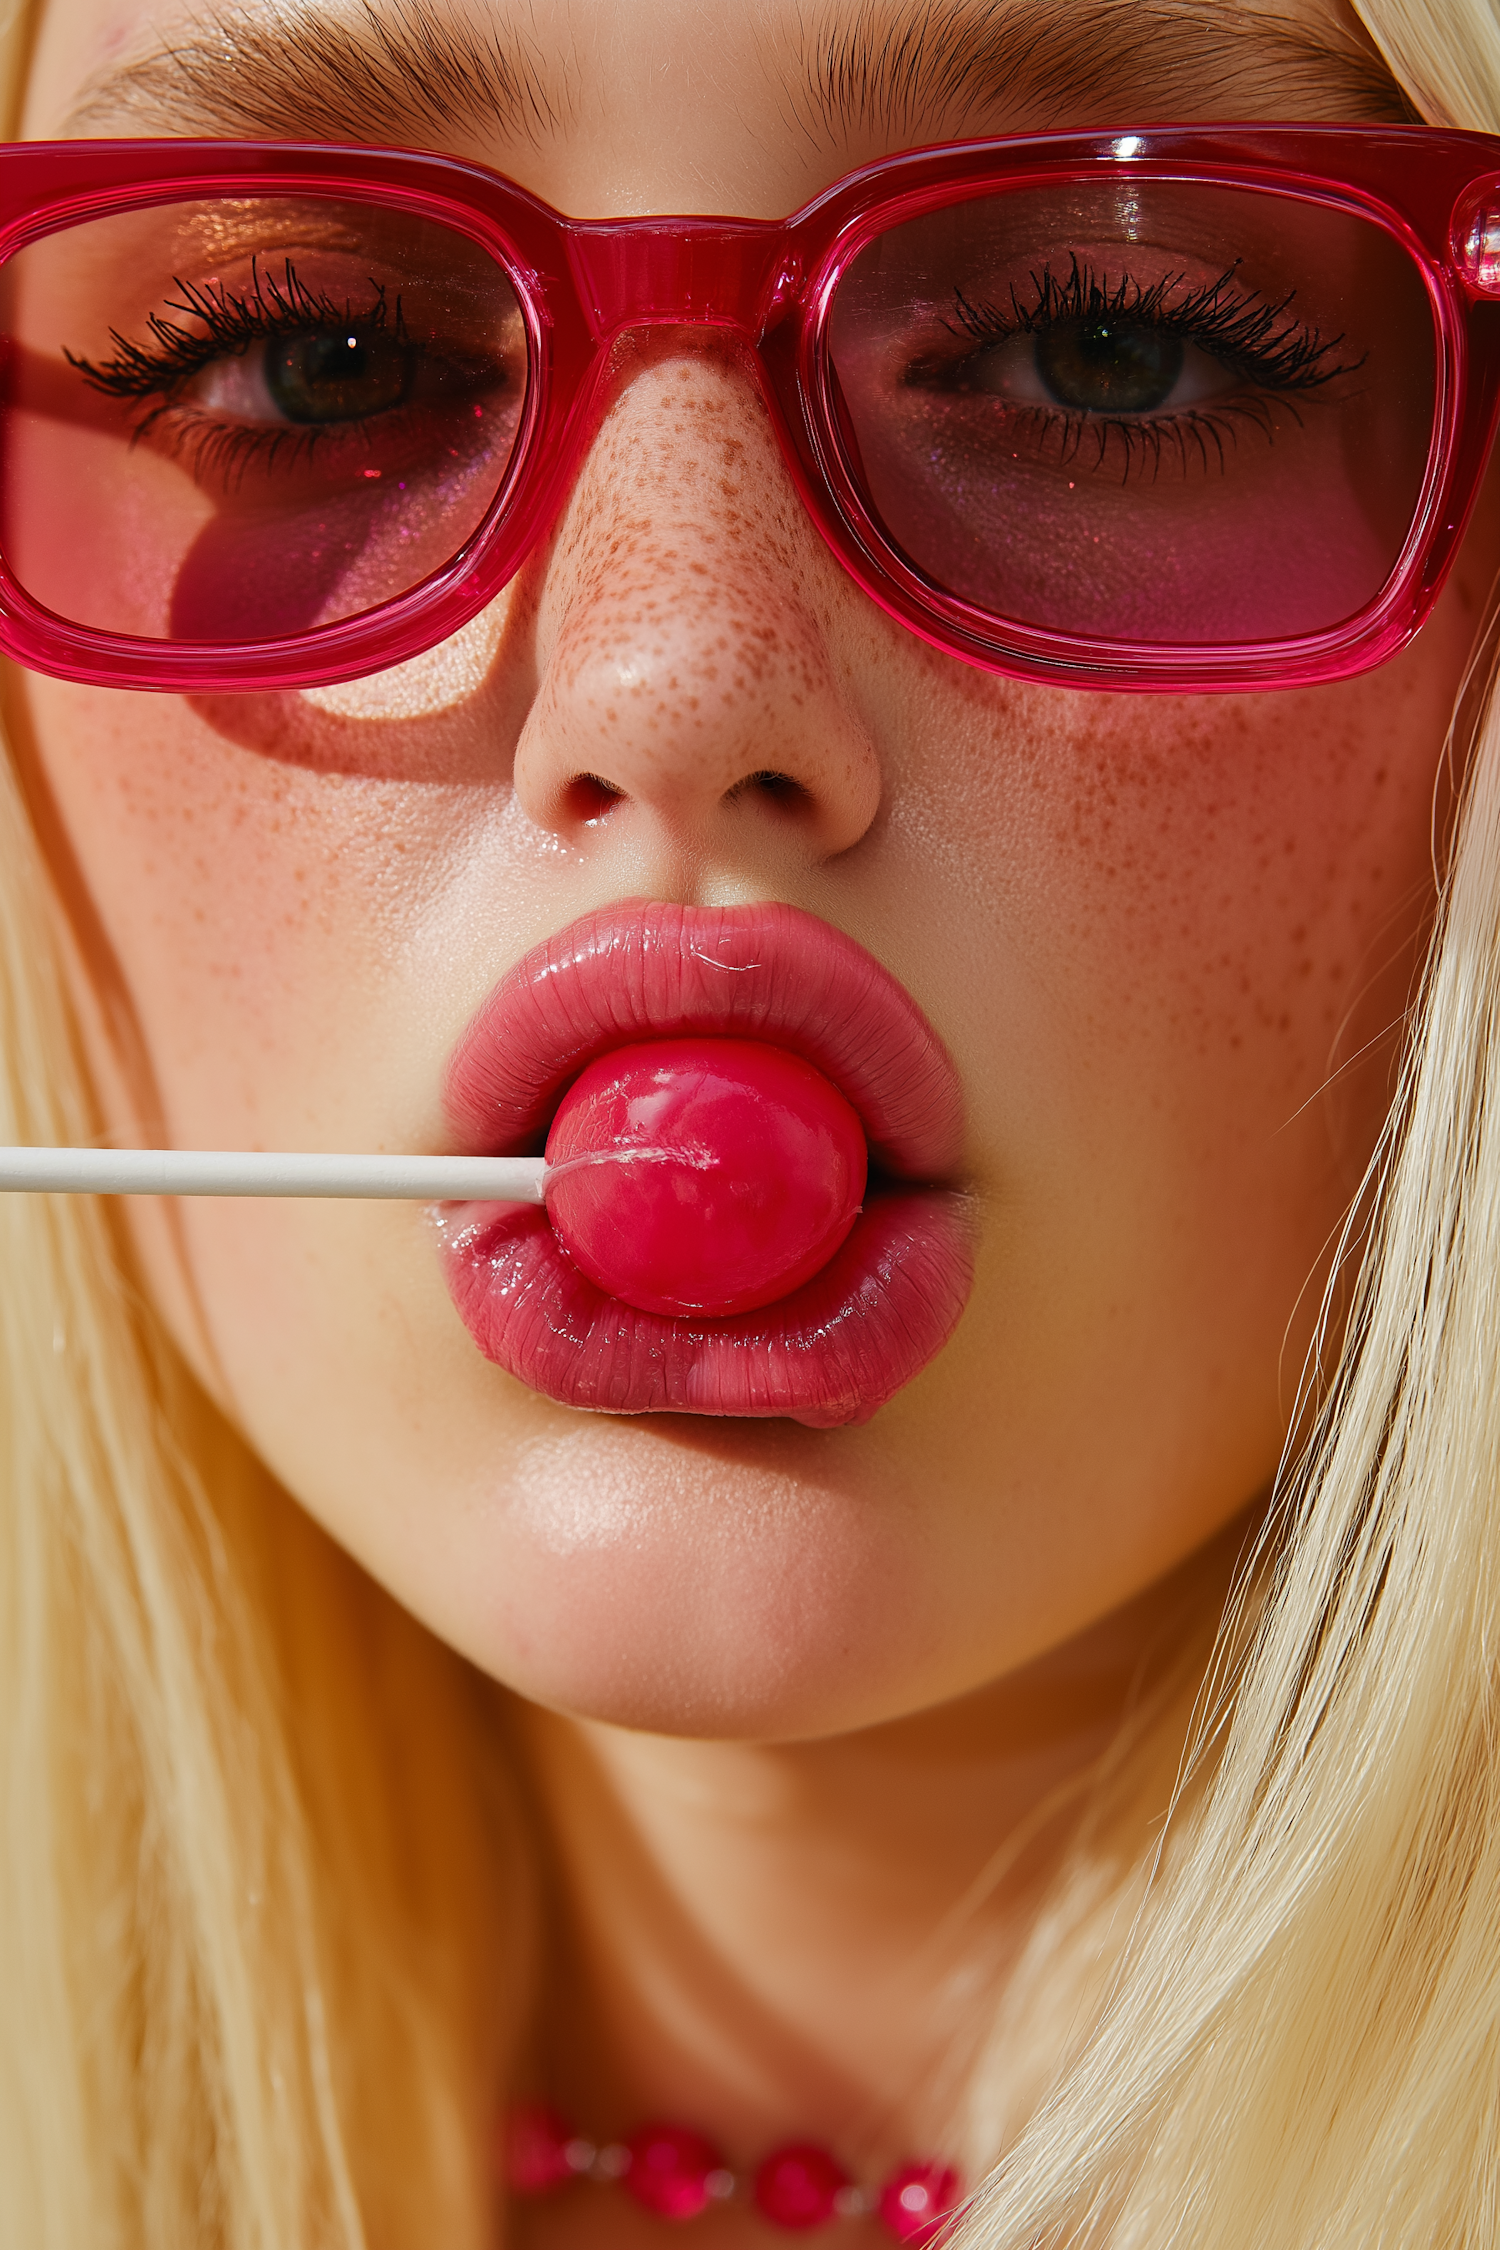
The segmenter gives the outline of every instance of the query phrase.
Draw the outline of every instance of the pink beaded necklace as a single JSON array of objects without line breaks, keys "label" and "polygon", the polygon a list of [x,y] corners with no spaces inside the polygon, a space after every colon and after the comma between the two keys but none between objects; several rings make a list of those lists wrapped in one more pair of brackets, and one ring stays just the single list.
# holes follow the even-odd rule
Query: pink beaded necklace
[{"label": "pink beaded necklace", "polygon": [[784,2144],[769,2153],[749,2177],[737,2177],[711,2142],[690,2128],[664,2123],[646,2124],[624,2142],[597,2144],[577,2134],[560,2114],[544,2104],[526,2103],[510,2112],[504,2137],[503,2166],[506,2185],[518,2196],[544,2196],[580,2179],[619,2186],[655,2216],[676,2221],[694,2218],[713,2205],[741,2196],[770,2225],[789,2231],[812,2229],[836,2219],[874,2214],[901,2244],[922,2247],[936,2242],[956,2212],[962,2194],[957,2172],[938,2161],[904,2163],[874,2189],[858,2185],[825,2147],[811,2143]]}]

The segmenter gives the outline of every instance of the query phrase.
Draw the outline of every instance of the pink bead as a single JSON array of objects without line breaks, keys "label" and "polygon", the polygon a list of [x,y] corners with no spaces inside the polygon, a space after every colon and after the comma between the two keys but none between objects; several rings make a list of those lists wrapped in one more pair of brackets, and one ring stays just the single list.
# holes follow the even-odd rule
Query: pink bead
[{"label": "pink bead", "polygon": [[960,2200],[960,2181],[956,2171],[939,2163],[913,2163],[901,2167],[886,2181],[879,2195],[878,2212],[885,2225],[903,2244],[916,2245],[919,2250],[938,2239]]},{"label": "pink bead", "polygon": [[550,1165],[601,1152],[623,1160],[581,1164],[548,1186],[548,1212],[558,1238],[577,1266],[606,1293],[641,1310],[666,1315],[726,1316],[773,1302],[819,1272],[846,1238],[864,1195],[868,1157],[856,1112],[820,1070],[786,1049],[756,1040],[706,1036],[656,1040],[612,1050],[587,1067],[562,1099],[545,1151]]},{"label": "pink bead", "polygon": [[755,2178],[753,2194],[756,2207],[771,2224],[791,2231],[821,2226],[835,2216],[838,2192],[850,2184],[848,2176],[826,2150],[814,2144],[791,2144],[773,2151],[760,2166]]},{"label": "pink bead", "polygon": [[503,2158],[504,2179],[512,2192],[527,2196],[544,2194],[576,2176],[566,2154],[573,2132],[557,2112],[542,2104],[522,2104],[512,2110],[506,2122]]},{"label": "pink bead", "polygon": [[622,2178],[623,2187],[645,2208],[666,2219],[683,2220],[699,2215],[711,2198],[710,2177],[723,2169],[723,2159],[710,2143],[689,2129],[661,2124],[644,2126],[627,2143],[629,2162]]}]

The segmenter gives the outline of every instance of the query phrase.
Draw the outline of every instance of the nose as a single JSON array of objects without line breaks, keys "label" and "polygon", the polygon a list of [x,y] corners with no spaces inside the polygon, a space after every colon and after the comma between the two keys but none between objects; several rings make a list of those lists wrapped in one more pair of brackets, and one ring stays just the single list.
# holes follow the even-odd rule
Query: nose
[{"label": "nose", "polygon": [[516,749],[515,788],[531,819],[574,844],[598,828],[642,854],[688,854],[696,863],[798,857],[811,864],[847,850],[867,832],[881,798],[876,752],[842,682],[828,630],[841,605],[859,601],[821,545],[785,468],[766,409],[748,374],[719,348],[684,351],[680,334],[665,356],[631,370],[603,421],[555,540],[538,602],[538,688]]}]

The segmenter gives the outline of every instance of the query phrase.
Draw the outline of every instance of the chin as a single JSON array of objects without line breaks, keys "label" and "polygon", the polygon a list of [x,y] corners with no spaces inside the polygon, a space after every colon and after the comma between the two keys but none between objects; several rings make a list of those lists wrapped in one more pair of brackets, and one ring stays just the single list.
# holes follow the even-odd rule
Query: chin
[{"label": "chin", "polygon": [[859,1477],[839,1473],[838,1438],[765,1425],[717,1424],[711,1436],[688,1425],[589,1418],[584,1426],[529,1446],[483,1520],[498,1552],[475,1559],[462,1628],[449,1616],[439,1628],[485,1670],[527,1698],[578,1717],[647,1732],[702,1739],[795,1740],[858,1730],[937,1700],[950,1688],[936,1673],[939,1602],[924,1580],[925,1536],[919,1511],[861,1497]]}]

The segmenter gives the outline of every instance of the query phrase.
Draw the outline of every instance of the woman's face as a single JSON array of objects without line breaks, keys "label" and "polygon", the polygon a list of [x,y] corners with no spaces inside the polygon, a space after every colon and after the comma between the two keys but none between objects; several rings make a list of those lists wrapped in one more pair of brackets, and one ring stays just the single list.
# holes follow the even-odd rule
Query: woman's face
[{"label": "woman's face", "polygon": [[[448,1059],[480,1003],[529,947],[615,901],[792,904],[855,938],[908,988],[948,1046],[963,1084],[976,1277],[947,1348],[864,1425],[572,1411],[482,1358],[449,1297],[433,1216],[411,1204],[202,1201],[130,1209],[149,1282],[192,1363],[293,1494],[435,1631],[530,1697],[659,1732],[796,1737],[853,1728],[970,1692],[1074,1634],[1174,1568],[1266,1489],[1286,1433],[1327,1249],[1375,1139],[1431,886],[1432,816],[1443,735],[1494,560],[1476,533],[1435,616],[1403,659],[1336,688],[1222,697],[1087,694],[1005,682],[935,653],[878,611],[843,575],[804,516],[748,374],[700,337],[654,333],[626,360],[563,514],[492,611],[426,660],[340,689],[191,700],[27,680],[22,737],[78,942],[93,1063],[118,1137],[199,1147],[443,1149]],[[160,0],[53,0],[41,28],[25,131],[305,135],[453,149],[580,215],[699,211],[779,217],[873,155],[970,133],[1197,119],[1379,116],[1378,75],[1332,5],[1159,16],[1071,5],[807,10],[788,0],[537,0],[519,18],[475,0],[464,22],[514,50],[517,101],[438,103],[398,71],[379,115],[306,42],[323,11],[241,7],[266,38],[253,66],[232,67],[211,23]],[[190,61],[119,73],[187,38]],[[925,47],[885,35],[922,16]]]}]

